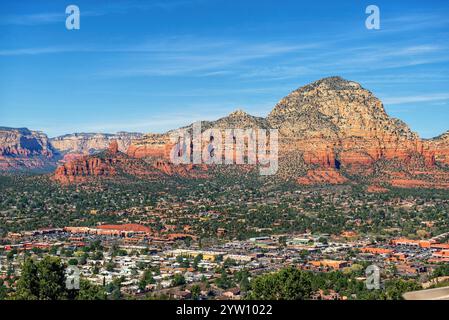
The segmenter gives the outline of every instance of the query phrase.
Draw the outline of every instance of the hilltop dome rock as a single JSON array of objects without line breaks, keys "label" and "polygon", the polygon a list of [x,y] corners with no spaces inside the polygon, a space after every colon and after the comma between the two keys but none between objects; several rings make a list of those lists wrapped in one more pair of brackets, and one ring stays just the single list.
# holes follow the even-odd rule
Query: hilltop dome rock
[{"label": "hilltop dome rock", "polygon": [[117,154],[118,152],[118,144],[117,140],[112,140],[108,148],[108,151],[112,154]]},{"label": "hilltop dome rock", "polygon": [[234,111],[229,114],[228,117],[242,117],[249,116],[249,114],[241,109],[238,109]]},{"label": "hilltop dome rock", "polygon": [[271,126],[279,129],[281,134],[292,136],[306,136],[310,133],[320,132],[329,137],[356,136],[363,136],[370,133],[383,132],[408,139],[416,139],[417,137],[402,121],[389,117],[385,111],[382,102],[369,91],[365,89],[358,83],[338,77],[330,77],[319,80],[295,90],[279,101],[267,118]]}]

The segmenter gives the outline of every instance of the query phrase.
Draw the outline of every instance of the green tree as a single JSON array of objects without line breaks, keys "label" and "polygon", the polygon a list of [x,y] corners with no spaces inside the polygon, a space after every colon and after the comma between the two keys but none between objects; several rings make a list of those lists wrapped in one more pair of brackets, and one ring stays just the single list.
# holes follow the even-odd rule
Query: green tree
[{"label": "green tree", "polygon": [[172,286],[180,286],[185,284],[186,282],[184,276],[181,274],[175,274],[175,276],[173,278],[172,282]]},{"label": "green tree", "polygon": [[309,273],[304,272],[295,268],[287,268],[275,273],[263,275],[253,279],[251,283],[251,291],[247,298],[251,299],[272,300],[301,300],[309,298],[312,292],[311,278]]},{"label": "green tree", "polygon": [[40,293],[39,298],[42,300],[58,300],[66,298],[65,268],[60,259],[50,256],[46,256],[39,262],[38,267]]},{"label": "green tree", "polygon": [[120,300],[122,297],[121,290],[122,282],[125,280],[124,277],[119,277],[121,278],[116,278],[105,287],[106,291],[110,293],[110,299],[113,300]]},{"label": "green tree", "polygon": [[436,277],[447,276],[449,275],[449,264],[443,264],[445,265],[438,266],[433,272],[432,277]]},{"label": "green tree", "polygon": [[225,269],[223,268],[221,272],[221,276],[215,280],[215,283],[219,288],[226,289],[230,288],[232,286],[232,282],[229,278]]},{"label": "green tree", "polygon": [[7,289],[4,285],[3,279],[0,279],[0,300],[2,300],[6,299],[7,295],[8,294]]},{"label": "green tree", "polygon": [[200,286],[198,285],[193,285],[190,291],[191,291],[193,301],[194,300],[198,300],[200,296],[201,292]]},{"label": "green tree", "polygon": [[85,280],[81,280],[80,283],[80,289],[78,294],[76,298],[76,300],[106,300],[107,296],[105,291],[103,287],[96,285],[93,284]]},{"label": "green tree", "polygon": [[203,254],[200,254],[196,255],[193,261],[193,268],[196,270],[198,270],[198,264],[202,261],[203,257]]},{"label": "green tree", "polygon": [[15,298],[22,300],[38,300],[40,295],[40,284],[38,272],[38,267],[35,262],[31,259],[27,259],[23,264],[20,279],[18,280],[16,293]]},{"label": "green tree", "polygon": [[73,258],[69,260],[68,263],[69,265],[74,266],[78,265],[78,260],[79,259]]},{"label": "green tree", "polygon": [[60,259],[46,255],[40,262],[36,263],[30,258],[25,261],[22,268],[21,276],[17,284],[16,299],[27,300],[59,300],[67,298],[67,293],[65,281],[65,268]]},{"label": "green tree", "polygon": [[114,271],[115,265],[116,264],[112,261],[111,261],[107,263],[106,264],[105,269],[109,272],[110,272]]},{"label": "green tree", "polygon": [[387,300],[402,300],[403,298],[402,296],[405,292],[421,290],[422,288],[423,287],[416,282],[417,281],[411,280],[396,279],[386,282],[385,287],[385,296]]}]

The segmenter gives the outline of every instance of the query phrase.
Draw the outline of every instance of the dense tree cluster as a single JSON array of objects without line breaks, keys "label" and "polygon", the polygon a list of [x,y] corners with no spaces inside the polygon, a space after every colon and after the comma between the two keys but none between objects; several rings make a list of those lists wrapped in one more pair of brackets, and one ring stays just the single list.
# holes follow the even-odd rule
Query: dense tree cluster
[{"label": "dense tree cluster", "polygon": [[368,290],[363,281],[357,281],[354,273],[343,273],[338,271],[325,273],[316,273],[309,271],[300,270],[292,267],[284,269],[278,272],[262,275],[255,278],[251,281],[251,288],[247,297],[249,299],[274,300],[303,300],[310,299],[320,290],[326,291],[333,290],[342,297],[344,296],[348,299],[393,300],[401,300],[403,293],[410,291],[419,290],[423,288],[414,280],[393,279],[385,281],[383,288],[376,290]]},{"label": "dense tree cluster", "polygon": [[[38,261],[29,258],[22,264],[21,274],[17,283],[16,290],[10,293],[9,297],[4,293],[3,298],[10,298],[20,300],[103,300],[107,298],[106,292],[103,287],[95,285],[83,279],[80,280],[80,285],[79,289],[73,289],[66,284],[66,267],[59,258],[46,255],[42,260]],[[2,290],[0,288],[0,298],[2,294]]]}]

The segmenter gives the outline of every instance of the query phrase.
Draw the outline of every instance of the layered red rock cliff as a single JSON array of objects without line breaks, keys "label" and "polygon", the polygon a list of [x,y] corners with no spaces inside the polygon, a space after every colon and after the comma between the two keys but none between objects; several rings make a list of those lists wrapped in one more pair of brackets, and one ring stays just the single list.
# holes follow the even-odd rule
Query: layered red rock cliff
[{"label": "layered red rock cliff", "polygon": [[57,168],[53,176],[53,179],[61,183],[85,182],[90,177],[110,177],[117,174],[116,164],[123,163],[126,157],[119,155],[117,142],[113,141],[109,147],[108,150],[96,156],[84,156],[69,160],[65,163]]},{"label": "layered red rock cliff", "polygon": [[[237,111],[224,118],[210,122],[203,122],[203,129],[212,128],[228,129],[239,128],[279,129],[279,162],[283,164],[279,169],[278,175],[287,179],[296,178],[301,183],[345,183],[353,177],[405,187],[410,180],[410,187],[419,186],[438,187],[445,186],[448,178],[445,169],[439,165],[449,165],[449,134],[430,140],[422,140],[403,122],[388,116],[381,102],[359,84],[336,76],[320,80],[294,91],[277,104],[267,118],[253,117],[241,111]],[[166,135],[149,135],[132,143],[128,151],[128,155],[139,158],[154,157],[168,160],[173,145]],[[389,167],[389,161],[399,170],[404,170],[408,173],[399,183]],[[418,169],[426,169],[426,175],[416,173]],[[182,129],[192,130],[191,126]]]},{"label": "layered red rock cliff", "polygon": [[177,166],[166,160],[161,159],[146,162],[118,151],[118,142],[112,141],[107,150],[91,156],[84,156],[70,160],[58,167],[52,177],[54,180],[63,184],[88,182],[97,179],[111,179],[120,180],[127,176],[132,176],[143,179],[155,180],[165,178],[168,176],[175,176],[197,178],[207,178],[207,167],[194,165]]},{"label": "layered red rock cliff", "polygon": [[141,158],[145,158],[149,157],[152,158],[162,158],[168,160],[170,156],[170,152],[172,148],[168,134],[147,134],[141,139],[135,141],[128,147],[127,153],[130,157]]},{"label": "layered red rock cliff", "polygon": [[447,131],[447,132],[433,139],[427,140],[423,143],[426,148],[432,152],[434,156],[435,162],[442,163],[448,165],[449,165],[449,131]]},{"label": "layered red rock cliff", "polygon": [[142,138],[144,134],[129,132],[119,132],[115,134],[99,133],[76,133],[59,136],[50,139],[51,145],[63,155],[72,154],[82,154],[87,155],[96,153],[106,149],[111,142],[112,141],[117,141],[119,151],[126,152],[132,141]]},{"label": "layered red rock cliff", "polygon": [[48,138],[44,133],[37,131],[32,131],[25,128],[12,128],[0,127],[0,170],[28,170],[38,168],[44,168],[55,164],[54,155],[54,151],[49,142]]},{"label": "layered red rock cliff", "polygon": [[91,133],[78,133],[70,134],[49,139],[46,134],[39,131],[33,131],[26,128],[12,128],[0,127],[0,171],[23,170],[54,170],[58,162],[66,162],[87,155],[99,152],[107,148],[111,141],[117,140],[118,150],[126,152],[129,146],[134,139],[140,138],[144,135],[137,133],[119,132],[115,134]]}]

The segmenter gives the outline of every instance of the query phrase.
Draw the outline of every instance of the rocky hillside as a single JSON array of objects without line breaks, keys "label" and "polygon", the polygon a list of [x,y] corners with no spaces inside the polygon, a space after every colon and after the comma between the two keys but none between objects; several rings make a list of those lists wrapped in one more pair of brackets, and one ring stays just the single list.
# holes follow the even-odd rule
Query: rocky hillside
[{"label": "rocky hillside", "polygon": [[[406,124],[399,120],[388,116],[380,100],[373,96],[371,92],[363,88],[357,83],[345,80],[339,77],[330,77],[318,81],[294,91],[278,103],[269,115],[267,119],[271,127],[277,128],[288,144],[296,144],[305,154],[305,160],[312,163],[327,164],[332,167],[339,166],[369,165],[382,158],[399,158],[406,160],[414,153],[421,154],[429,165],[433,165],[433,154],[424,147],[417,135],[410,130]],[[329,162],[328,158],[336,159]]]},{"label": "rocky hillside", "polygon": [[215,121],[206,121],[202,122],[202,127],[204,130],[209,128],[226,129],[232,129],[237,128],[242,129],[253,128],[257,128],[268,129],[269,127],[266,118],[252,116],[240,109],[238,109],[227,116],[219,119]]},{"label": "rocky hillside", "polygon": [[54,166],[56,161],[55,158],[56,152],[51,145],[47,136],[43,133],[39,131],[32,131],[25,128],[14,128],[0,127],[0,170],[19,170],[41,168],[45,168],[49,166]]},{"label": "rocky hillside", "polygon": [[[428,187],[449,188],[449,132],[430,140],[421,139],[402,121],[388,116],[381,101],[358,83],[338,77],[328,77],[299,88],[280,100],[266,118],[256,117],[239,110],[215,121],[202,121],[202,130],[213,128],[222,129],[272,128],[279,130],[279,168],[276,178],[293,180],[301,184],[316,184],[367,183],[372,185],[371,190],[381,190],[387,186],[410,187]],[[61,182],[81,181],[95,177],[118,177],[123,173],[128,176],[153,177],[178,175],[188,177],[206,176],[207,168],[186,165],[176,166],[170,163],[169,158],[174,142],[170,141],[170,131],[164,134],[118,133],[114,135],[104,134],[71,134],[49,140],[44,133],[23,129],[0,128],[0,169],[31,168],[54,165],[58,155],[63,155],[65,163],[56,170],[55,179]],[[180,129],[192,131],[192,125]],[[113,148],[102,152],[112,142]],[[243,151],[234,149],[234,156]],[[232,140],[232,148],[237,144]]]},{"label": "rocky hillside", "polygon": [[140,139],[136,140],[132,143],[128,149],[127,154],[132,157],[139,158],[154,158],[169,159],[171,147],[170,141],[169,134],[146,134]]},{"label": "rocky hillside", "polygon": [[26,128],[12,128],[0,127],[0,170],[6,171],[15,170],[53,170],[59,161],[68,161],[79,157],[85,155],[97,153],[108,148],[111,141],[117,141],[118,147],[120,151],[125,152],[134,140],[142,138],[144,134],[136,133],[119,132],[115,134],[89,133],[78,133],[70,134],[49,139],[43,132],[30,130]]},{"label": "rocky hillside", "polygon": [[369,91],[362,88],[360,84],[337,77],[329,77],[297,89],[279,101],[269,115],[267,119],[271,127],[279,129],[284,136],[309,137],[317,133],[331,137],[366,136],[368,132],[372,132],[371,136],[377,136],[375,132],[400,136],[409,139],[414,139],[418,138],[404,123],[397,119],[391,118],[387,115],[381,102]]},{"label": "rocky hillside", "polygon": [[132,141],[142,138],[144,134],[138,133],[119,132],[115,134],[91,133],[76,133],[60,136],[50,139],[52,146],[63,154],[92,154],[108,148],[109,144],[114,140],[118,142],[119,151],[126,152]]},{"label": "rocky hillside", "polygon": [[434,151],[435,149],[435,158],[436,162],[443,163],[447,165],[449,165],[449,131],[447,131],[447,132],[433,139],[432,139],[425,141],[427,145],[431,145],[430,146]]},{"label": "rocky hillside", "polygon": [[[415,186],[448,186],[449,177],[446,171],[439,171],[437,164],[446,164],[449,158],[447,134],[432,140],[422,140],[402,121],[388,116],[381,101],[358,83],[338,77],[328,77],[297,89],[279,101],[267,118],[254,117],[240,110],[216,121],[206,121],[202,123],[203,130],[210,128],[274,128],[279,130],[279,177],[287,179],[296,179],[300,183],[344,183],[355,179],[376,183],[397,184]],[[144,158],[148,156],[156,156],[167,158],[172,147],[167,134],[163,135],[148,135],[144,138],[133,143],[129,149],[129,155]]]},{"label": "rocky hillside", "polygon": [[196,166],[192,165],[180,167],[172,164],[165,160],[161,159],[151,161],[145,161],[129,156],[125,153],[119,151],[119,145],[117,141],[113,140],[107,149],[96,154],[83,156],[66,162],[58,167],[52,177],[52,179],[62,184],[92,182],[101,179],[112,179],[116,182],[125,181],[136,178],[149,180],[162,179],[174,176],[197,178],[207,178],[207,168],[204,166]]},{"label": "rocky hillside", "polygon": [[[127,152],[129,156],[138,158],[155,159],[160,159],[169,160],[171,150],[173,149],[174,145],[170,140],[170,135],[175,129],[164,134],[147,134],[142,139],[136,140],[131,144]],[[266,119],[264,118],[252,116],[241,110],[236,110],[227,116],[214,121],[201,121],[201,127],[202,131],[213,128],[218,129],[237,129],[259,128],[268,129],[268,125]],[[192,128],[193,124],[179,129],[192,133]],[[237,152],[234,152],[234,157],[236,157]],[[223,136],[223,142],[225,137]]]}]

